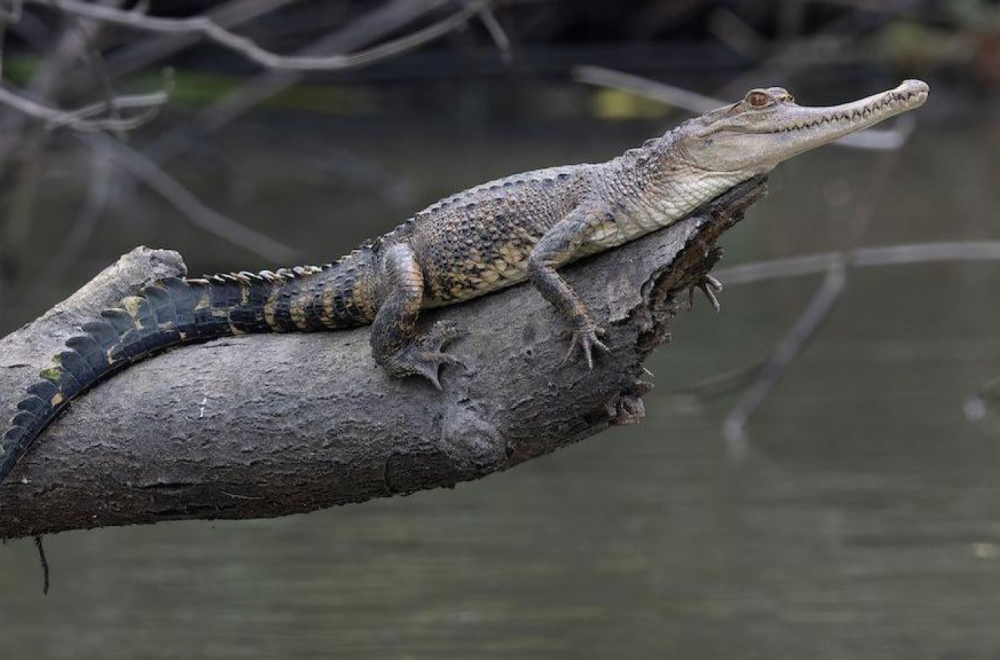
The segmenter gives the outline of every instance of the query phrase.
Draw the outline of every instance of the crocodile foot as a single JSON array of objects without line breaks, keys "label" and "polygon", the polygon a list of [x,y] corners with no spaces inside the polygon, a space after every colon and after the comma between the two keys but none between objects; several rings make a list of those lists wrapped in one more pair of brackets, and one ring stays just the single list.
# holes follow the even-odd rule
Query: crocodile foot
[{"label": "crocodile foot", "polygon": [[443,351],[446,345],[465,334],[451,323],[437,322],[426,334],[416,337],[413,342],[396,352],[384,366],[389,373],[398,377],[416,375],[426,378],[438,389],[442,389],[439,377],[440,368],[444,365],[465,365],[455,357]]},{"label": "crocodile foot", "polygon": [[562,364],[568,363],[575,354],[577,347],[581,349],[589,370],[593,368],[593,352],[594,348],[606,353],[611,351],[606,344],[602,342],[600,338],[605,336],[605,331],[590,321],[585,319],[577,323],[573,331],[571,343]]},{"label": "crocodile foot", "polygon": [[722,291],[723,285],[719,280],[708,274],[704,274],[698,282],[689,289],[689,300],[688,309],[693,309],[695,297],[695,289],[700,290],[706,297],[716,312],[720,311],[721,307],[716,294]]}]

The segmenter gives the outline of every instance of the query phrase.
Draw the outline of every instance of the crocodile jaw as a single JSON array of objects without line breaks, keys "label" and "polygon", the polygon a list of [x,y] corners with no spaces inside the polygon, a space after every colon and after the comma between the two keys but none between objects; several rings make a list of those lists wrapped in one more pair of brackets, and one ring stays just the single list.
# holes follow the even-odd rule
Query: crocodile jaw
[{"label": "crocodile jaw", "polygon": [[924,105],[929,93],[928,84],[918,80],[906,80],[897,87],[850,103],[827,107],[802,107],[789,100],[778,99],[771,107],[761,110],[751,109],[744,101],[708,114],[695,124],[683,141],[682,148],[686,160],[699,169],[718,172],[741,172],[747,177],[767,172],[783,161],[849,134],[863,130],[889,118]]},{"label": "crocodile jaw", "polygon": [[776,159],[775,164],[798,154],[812,149],[849,134],[863,130],[889,118],[924,105],[930,89],[927,84],[918,80],[907,80],[896,88],[850,103],[824,108],[815,108],[795,106],[790,107],[786,118],[768,131],[754,132],[768,140],[774,140],[772,159]]}]

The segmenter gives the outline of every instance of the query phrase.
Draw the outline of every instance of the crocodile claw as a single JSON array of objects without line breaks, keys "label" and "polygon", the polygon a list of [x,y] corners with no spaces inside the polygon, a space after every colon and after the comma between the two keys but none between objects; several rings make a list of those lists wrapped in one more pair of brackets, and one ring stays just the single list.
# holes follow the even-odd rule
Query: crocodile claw
[{"label": "crocodile claw", "polygon": [[412,365],[414,369],[413,375],[418,375],[427,379],[436,389],[441,390],[442,388],[439,378],[439,371],[441,366],[450,364],[464,366],[458,359],[451,355],[443,352],[428,352],[419,352],[417,358]]},{"label": "crocodile claw", "polygon": [[720,312],[721,306],[716,294],[722,291],[723,285],[719,280],[708,274],[704,274],[698,282],[689,289],[689,309],[694,308],[695,292],[696,289],[701,291],[709,301],[716,312]]},{"label": "crocodile claw", "polygon": [[392,358],[391,365],[386,365],[388,370],[396,376],[416,375],[425,378],[438,390],[442,389],[439,376],[442,365],[452,365],[465,366],[458,358],[443,351],[445,346],[465,334],[451,323],[438,322],[426,334],[416,337],[413,342],[396,353]]},{"label": "crocodile claw", "polygon": [[593,370],[593,349],[596,348],[605,353],[610,352],[608,346],[599,339],[605,335],[604,330],[590,323],[587,323],[574,329],[569,349],[563,361],[564,365],[569,362],[575,353],[578,346],[582,351],[589,369]]}]

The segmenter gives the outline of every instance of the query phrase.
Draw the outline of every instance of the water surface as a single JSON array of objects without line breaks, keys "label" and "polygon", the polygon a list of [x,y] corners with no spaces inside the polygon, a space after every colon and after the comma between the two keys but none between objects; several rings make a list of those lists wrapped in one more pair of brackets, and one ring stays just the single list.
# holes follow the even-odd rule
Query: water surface
[{"label": "water surface", "polygon": [[[0,553],[0,658],[581,658],[1000,658],[1000,492],[998,436],[964,419],[964,398],[1000,371],[999,264],[939,264],[857,271],[828,323],[750,422],[750,452],[739,462],[728,456],[719,426],[734,399],[727,397],[691,407],[670,390],[759,359],[792,323],[819,282],[816,277],[726,288],[720,316],[703,305],[676,322],[673,343],[652,357],[658,388],[646,397],[647,419],[506,472],[459,487],[276,520],[216,523],[192,522],[59,535],[46,541],[53,572],[53,593],[43,598],[34,550],[29,542],[10,543]],[[381,135],[377,144],[342,128],[311,127],[296,139],[341,145],[382,159],[411,185],[412,198],[399,204],[294,160],[295,144],[276,146],[288,129],[279,124],[244,126],[226,147],[251,183],[232,182],[225,174],[180,171],[207,201],[324,261],[454,189],[528,167],[606,158],[648,136],[654,124],[523,125],[479,132],[433,124]],[[1000,124],[986,116],[960,128],[948,121],[922,127],[891,170],[874,218],[860,239],[870,246],[927,240],[1000,240],[1000,189],[995,182]],[[771,193],[726,240],[728,264],[849,246],[859,239],[852,209],[869,191],[878,155],[828,149],[800,158],[774,175]],[[6,331],[25,321],[135,243],[180,248],[195,271],[274,266],[196,231],[146,194],[122,185],[119,202],[77,264],[57,280],[16,287],[2,321]],[[35,230],[38,248],[26,255],[27,266],[42,264],[61,232],[58,219]],[[71,187],[43,205],[55,218],[77,198]]]}]

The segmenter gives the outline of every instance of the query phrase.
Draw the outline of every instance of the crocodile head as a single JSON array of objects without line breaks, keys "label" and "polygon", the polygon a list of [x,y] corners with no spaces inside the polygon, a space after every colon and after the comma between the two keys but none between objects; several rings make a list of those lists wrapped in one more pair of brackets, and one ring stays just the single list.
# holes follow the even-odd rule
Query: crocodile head
[{"label": "crocodile head", "polygon": [[918,107],[924,103],[929,93],[928,84],[918,80],[906,80],[896,88],[845,104],[828,107],[806,107],[798,105],[785,89],[778,87],[750,90],[742,101],[710,112],[679,127],[673,143],[674,150],[688,165],[710,172],[729,172],[752,176],[770,171],[782,161],[851,133],[870,127],[888,118]]}]

